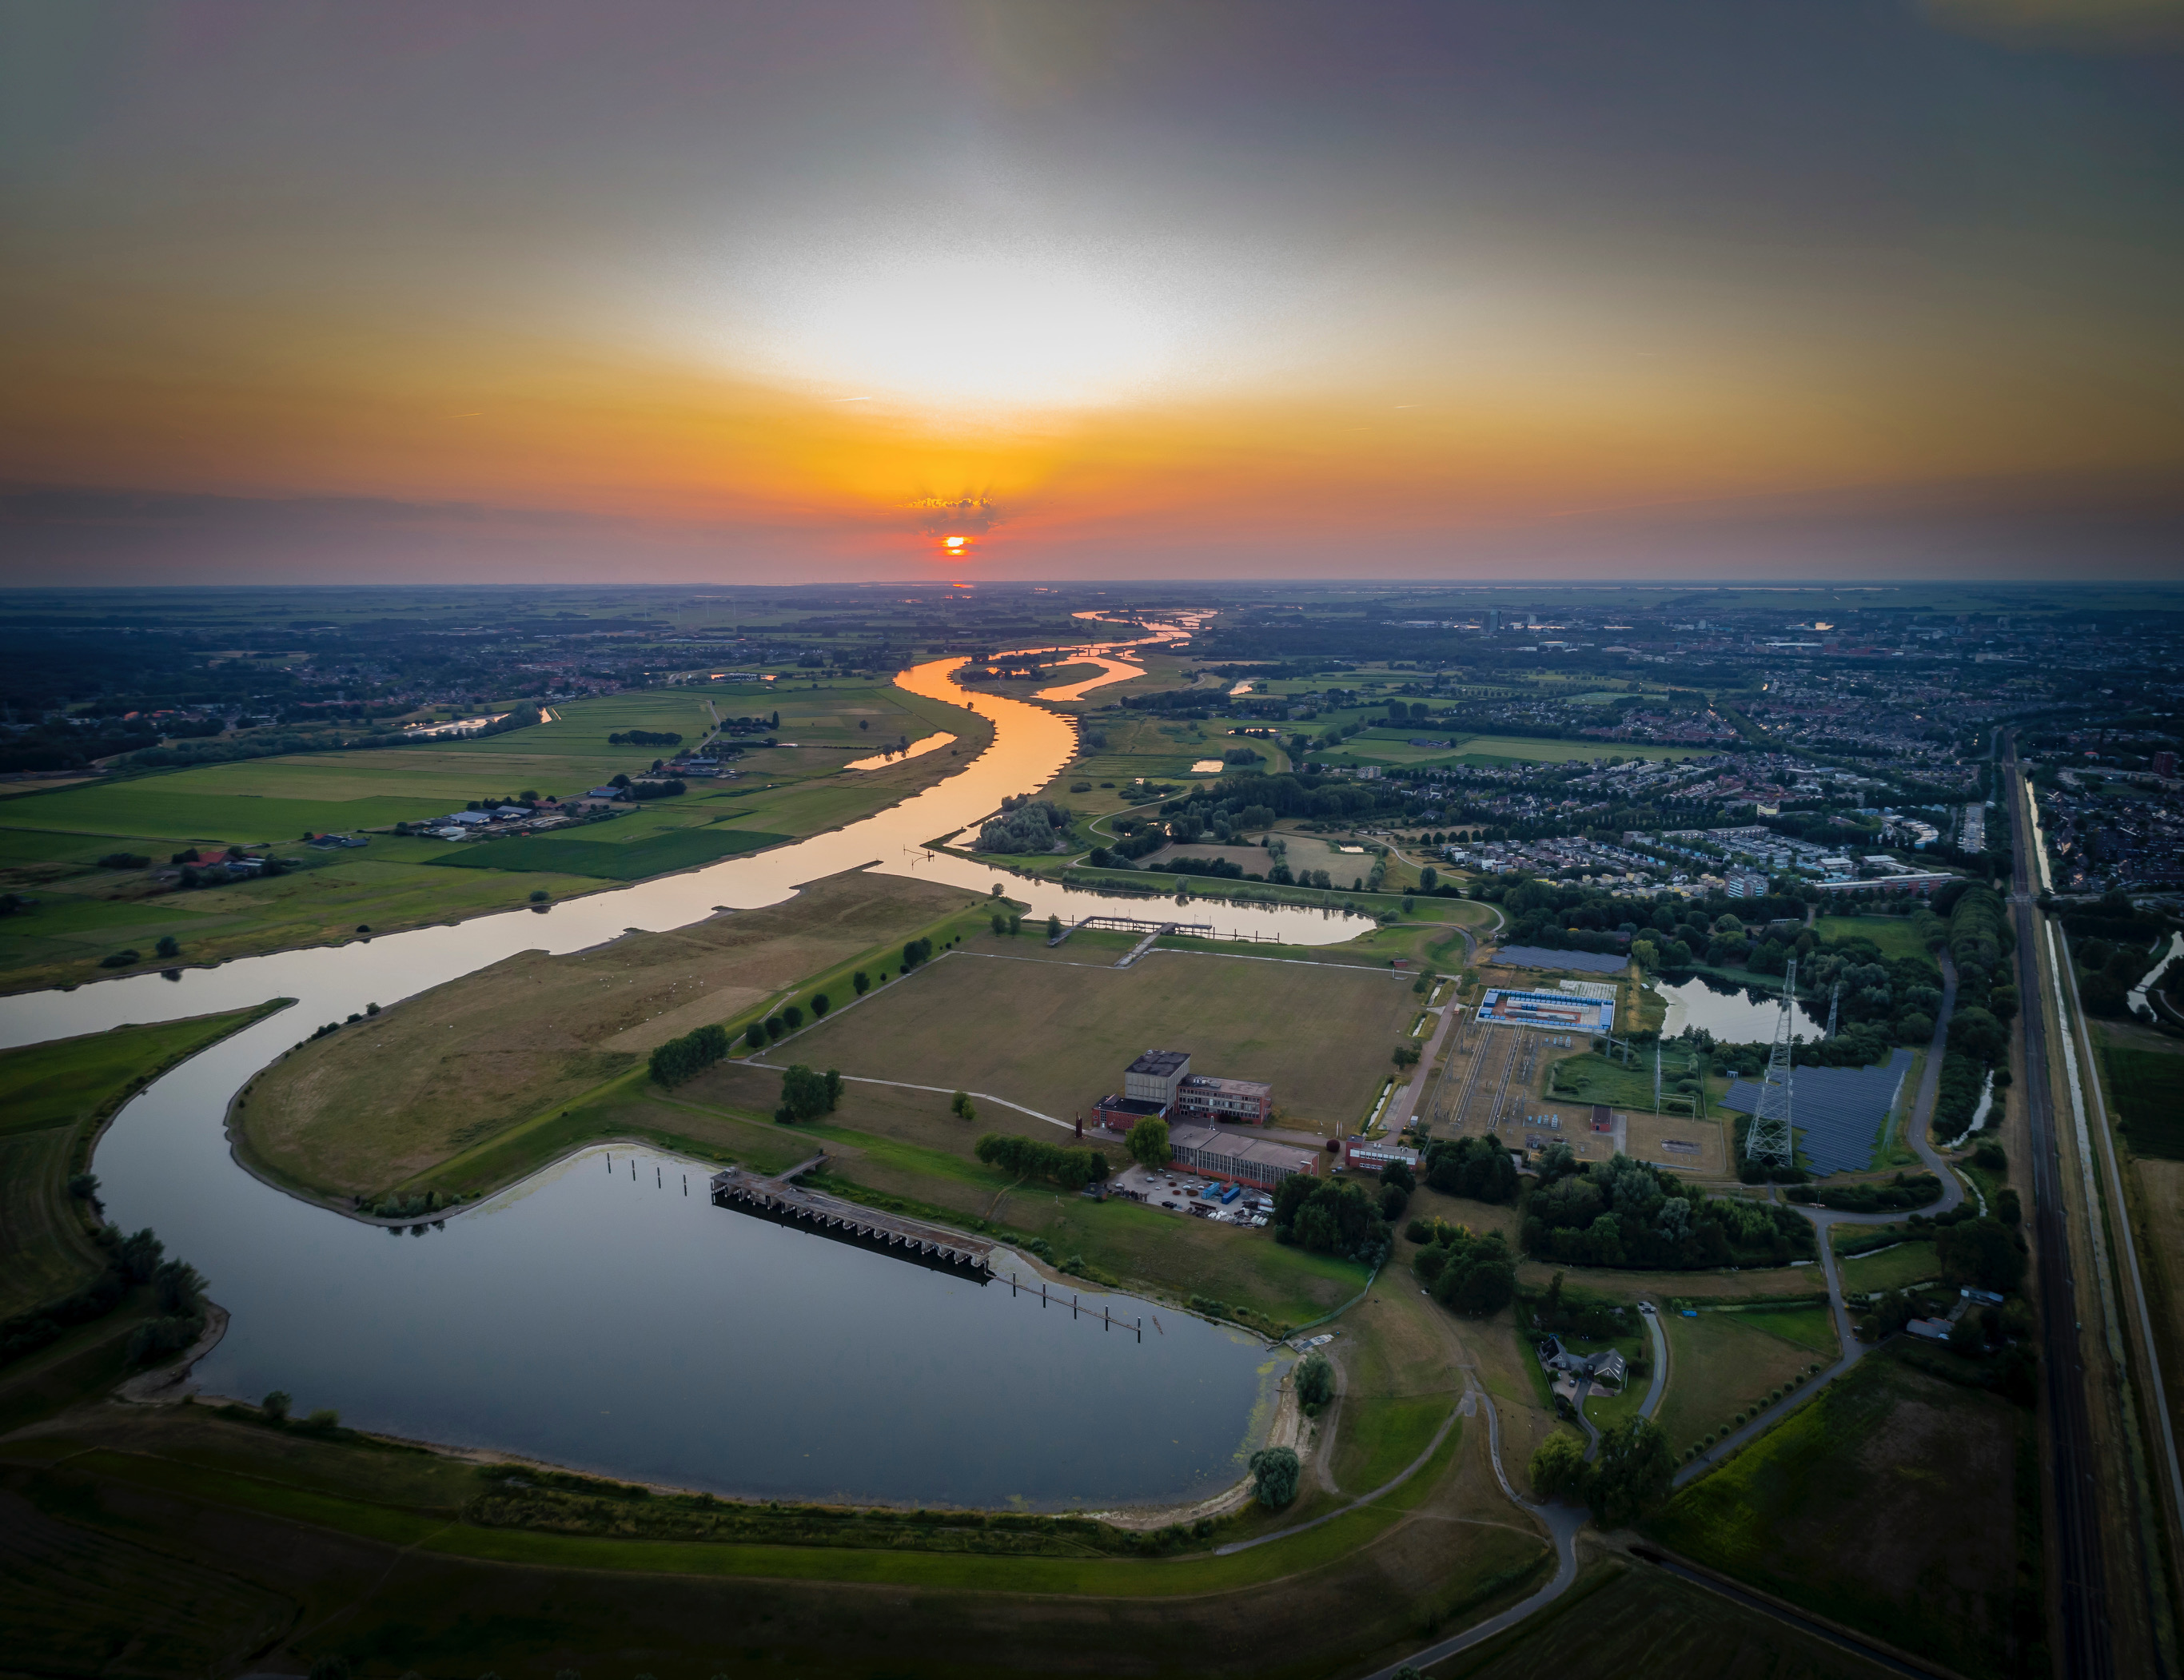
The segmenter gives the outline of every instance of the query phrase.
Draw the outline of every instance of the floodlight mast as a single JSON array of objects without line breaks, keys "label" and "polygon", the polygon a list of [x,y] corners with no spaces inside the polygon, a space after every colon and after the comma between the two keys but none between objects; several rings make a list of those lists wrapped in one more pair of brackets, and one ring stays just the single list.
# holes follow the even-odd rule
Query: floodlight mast
[{"label": "floodlight mast", "polygon": [[1747,1135],[1745,1154],[1754,1164],[1786,1170],[1793,1165],[1794,1147],[1791,1126],[1792,1027],[1795,1005],[1796,959],[1792,956],[1788,965],[1767,1068]]}]

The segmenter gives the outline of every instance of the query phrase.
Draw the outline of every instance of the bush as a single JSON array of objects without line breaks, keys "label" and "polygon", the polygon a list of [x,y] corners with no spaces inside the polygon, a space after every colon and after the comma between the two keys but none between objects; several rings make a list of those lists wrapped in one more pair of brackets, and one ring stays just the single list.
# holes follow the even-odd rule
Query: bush
[{"label": "bush", "polygon": [[1267,1448],[1251,1454],[1247,1465],[1253,1479],[1255,1498],[1271,1509],[1284,1508],[1295,1500],[1299,1487],[1301,1467],[1297,1455],[1288,1447]]},{"label": "bush", "polygon": [[1333,1399],[1335,1391],[1333,1367],[1323,1355],[1316,1351],[1298,1364],[1294,1377],[1295,1388],[1301,1406],[1307,1416],[1316,1416]]}]

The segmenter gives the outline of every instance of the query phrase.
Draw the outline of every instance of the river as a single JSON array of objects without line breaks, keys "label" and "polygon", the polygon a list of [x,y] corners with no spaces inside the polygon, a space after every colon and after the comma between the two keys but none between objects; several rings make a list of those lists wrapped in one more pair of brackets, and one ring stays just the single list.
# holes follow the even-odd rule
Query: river
[{"label": "river", "polygon": [[[996,882],[1039,917],[1113,909],[1113,901],[1006,875],[922,846],[1044,785],[1074,754],[1071,724],[1038,706],[957,688],[951,659],[904,672],[901,687],[983,713],[996,726],[994,743],[956,775],[872,817],[788,847],[529,911],[184,971],[177,982],[146,976],[0,1000],[0,1044],[19,1044],[294,996],[301,1003],[172,1071],[121,1109],[94,1159],[109,1218],[127,1230],[148,1225],[209,1277],[231,1325],[198,1373],[207,1391],[252,1397],[279,1387],[303,1410],[333,1405],[350,1424],[421,1439],[499,1450],[656,1483],[764,1497],[1056,1508],[1195,1498],[1234,1481],[1263,1427],[1279,1364],[1251,1337],[1118,1298],[1108,1303],[1117,1318],[1147,1318],[1142,1341],[1035,1301],[710,1206],[700,1168],[653,1152],[590,1149],[421,1235],[392,1234],[297,1201],[244,1173],[228,1156],[222,1121],[232,1092],[310,1026],[410,995],[527,948],[563,952],[786,898],[798,884],[866,865],[983,891]],[[1213,912],[1223,929],[1325,944],[1354,934],[1357,921],[1300,908],[1240,906]]]}]

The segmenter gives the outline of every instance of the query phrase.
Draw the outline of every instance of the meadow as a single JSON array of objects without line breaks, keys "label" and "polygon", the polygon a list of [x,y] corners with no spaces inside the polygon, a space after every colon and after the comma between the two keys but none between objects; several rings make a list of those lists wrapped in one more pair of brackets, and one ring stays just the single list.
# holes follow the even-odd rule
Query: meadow
[{"label": "meadow", "polygon": [[2036,1538],[2027,1547],[2021,1524],[2037,1525],[2036,1494],[2029,1510],[2018,1503],[2021,1459],[2031,1451],[2034,1416],[1986,1392],[1936,1380],[1882,1351],[1871,1355],[1721,1466],[1684,1488],[1646,1527],[1661,1542],[1692,1560],[1967,1675],[2038,1671],[2029,1651],[2015,1649],[2026,1610],[2036,1627],[2041,1588]]},{"label": "meadow", "polygon": [[[638,1066],[655,1045],[697,1027],[763,1013],[810,976],[853,960],[899,964],[901,943],[932,932],[944,940],[981,911],[974,895],[935,884],[853,871],[806,887],[780,904],[726,914],[669,932],[632,935],[600,948],[557,956],[528,951],[423,993],[291,1052],[245,1087],[231,1118],[239,1154],[262,1173],[292,1188],[345,1204],[424,1177],[447,1193],[487,1188],[450,1164]],[[519,1151],[510,1177],[538,1160]]]},{"label": "meadow", "polygon": [[[1657,1419],[1679,1456],[1709,1433],[1724,1433],[1738,1411],[1748,1412],[1773,1390],[1814,1364],[1830,1364],[1840,1352],[1826,1308],[1818,1305],[1727,1310],[1706,1308],[1695,1318],[1684,1318],[1665,1301],[1660,1318],[1670,1348],[1670,1383]],[[1779,1277],[1799,1278],[1799,1272],[1785,1271]]]},{"label": "meadow", "polygon": [[[1368,729],[1338,748],[1312,750],[1312,761],[1335,765],[1357,764],[1435,767],[1463,765],[1496,766],[1514,763],[1560,764],[1611,758],[1667,759],[1698,756],[1702,748],[1607,740],[1580,740],[1465,734],[1429,724],[1401,730]],[[1414,746],[1413,740],[1450,740],[1450,747]]]},{"label": "meadow", "polygon": [[1840,1260],[1837,1266],[1846,1295],[1883,1292],[1940,1277],[1942,1271],[1935,1243],[1930,1240],[1908,1240],[1873,1254]]},{"label": "meadow", "polygon": [[772,1059],[800,1060],[856,1075],[982,1091],[1065,1120],[1121,1088],[1123,1068],[1149,1045],[1187,1049],[1195,1071],[1272,1082],[1280,1126],[1325,1133],[1350,1130],[1364,1116],[1416,1012],[1408,976],[1381,970],[1162,951],[1126,971],[1064,960],[1022,963],[982,947],[939,962],[811,1030]]}]

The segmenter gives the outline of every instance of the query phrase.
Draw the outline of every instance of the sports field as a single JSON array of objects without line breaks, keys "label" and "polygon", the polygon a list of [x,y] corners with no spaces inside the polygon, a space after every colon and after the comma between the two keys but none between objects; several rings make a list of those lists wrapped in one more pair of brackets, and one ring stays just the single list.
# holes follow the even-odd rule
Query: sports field
[{"label": "sports field", "polygon": [[1195,1072],[1272,1082],[1280,1126],[1324,1133],[1351,1131],[1362,1119],[1417,1012],[1407,973],[1162,951],[1128,970],[974,954],[950,955],[795,1040],[792,1058],[858,1075],[985,1092],[1057,1117],[1070,1118],[1122,1088],[1123,1068],[1149,1046],[1188,1050]]},{"label": "sports field", "polygon": [[2009,1673],[2014,1618],[2028,1610],[2036,1616],[2039,1591],[2037,1544],[2021,1549],[2015,1489],[2020,1446],[2029,1446],[2034,1416],[1993,1395],[1929,1377],[1884,1351],[1873,1354],[1724,1466],[1685,1488],[1647,1527],[1665,1544],[1696,1560],[1965,1674]]}]

